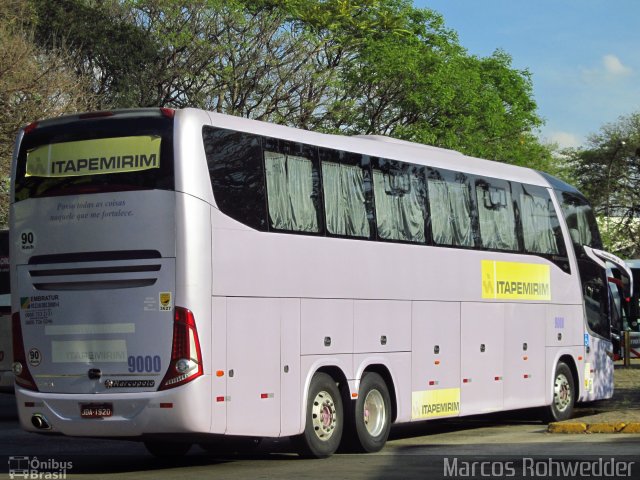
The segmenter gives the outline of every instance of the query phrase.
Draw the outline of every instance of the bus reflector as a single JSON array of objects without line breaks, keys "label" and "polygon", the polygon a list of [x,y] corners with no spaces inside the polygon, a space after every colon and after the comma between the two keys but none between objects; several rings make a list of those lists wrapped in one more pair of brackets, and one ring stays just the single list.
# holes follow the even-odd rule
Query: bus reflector
[{"label": "bus reflector", "polygon": [[216,371],[216,376],[219,377],[220,377],[224,376],[224,372],[223,370],[220,370]]},{"label": "bus reflector", "polygon": [[13,371],[16,384],[19,386],[29,390],[38,391],[37,387],[28,367],[22,334],[20,318],[20,314],[16,311],[12,316],[13,348],[13,356],[14,360],[13,367]]},{"label": "bus reflector", "polygon": [[173,408],[173,403],[160,403],[160,408]]},{"label": "bus reflector", "polygon": [[203,370],[201,350],[194,316],[192,312],[185,308],[176,306],[174,320],[172,351],[170,364],[166,374],[159,387],[159,390],[164,390],[176,387],[187,383],[204,374]]},{"label": "bus reflector", "polygon": [[216,396],[216,401],[219,402],[223,402],[225,401],[225,397],[223,396],[218,396],[217,398]]}]

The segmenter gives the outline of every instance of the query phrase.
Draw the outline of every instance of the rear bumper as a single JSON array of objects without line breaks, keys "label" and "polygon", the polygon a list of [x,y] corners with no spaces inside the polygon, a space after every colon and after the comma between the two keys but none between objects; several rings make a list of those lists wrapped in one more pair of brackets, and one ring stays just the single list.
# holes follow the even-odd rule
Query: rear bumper
[{"label": "rear bumper", "polygon": [[[111,437],[134,437],[153,434],[190,433],[208,433],[211,429],[211,382],[209,376],[202,376],[183,386],[164,391],[156,392],[109,394],[55,394],[34,392],[17,387],[16,394],[20,424],[25,430],[42,433],[59,433],[72,436]],[[93,419],[84,419],[80,417],[80,405],[84,403],[111,403],[113,407],[113,417]],[[32,417],[38,414],[43,416],[51,427],[47,430],[36,429],[32,424]]]}]

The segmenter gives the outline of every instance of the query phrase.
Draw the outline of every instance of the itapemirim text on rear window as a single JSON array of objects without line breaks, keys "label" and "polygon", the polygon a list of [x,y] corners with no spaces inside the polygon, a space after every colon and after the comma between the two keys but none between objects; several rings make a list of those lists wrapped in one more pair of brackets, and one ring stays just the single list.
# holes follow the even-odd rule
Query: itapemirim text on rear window
[{"label": "itapemirim text on rear window", "polygon": [[132,172],[160,168],[160,158],[161,136],[136,136],[85,140],[45,144],[27,151],[26,168],[25,177],[65,177]]}]

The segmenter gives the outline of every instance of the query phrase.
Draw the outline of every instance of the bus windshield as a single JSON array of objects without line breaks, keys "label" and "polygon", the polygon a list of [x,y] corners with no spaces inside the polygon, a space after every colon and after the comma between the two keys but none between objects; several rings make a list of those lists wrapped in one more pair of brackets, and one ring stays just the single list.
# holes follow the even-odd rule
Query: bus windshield
[{"label": "bus windshield", "polygon": [[140,116],[112,119],[107,117],[82,120],[60,121],[40,126],[25,134],[19,151],[15,184],[15,201],[39,197],[126,190],[173,189],[172,119],[157,115],[141,114]]}]

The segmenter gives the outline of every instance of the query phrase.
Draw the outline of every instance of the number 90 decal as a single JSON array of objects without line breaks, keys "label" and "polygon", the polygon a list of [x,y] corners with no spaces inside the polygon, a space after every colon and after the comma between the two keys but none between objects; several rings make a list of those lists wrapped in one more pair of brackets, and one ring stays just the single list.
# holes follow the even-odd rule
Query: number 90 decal
[{"label": "number 90 decal", "polygon": [[22,252],[26,253],[35,250],[36,246],[36,238],[35,233],[31,230],[25,230],[20,233],[20,236],[18,242],[19,247]]},{"label": "number 90 decal", "polygon": [[146,356],[128,356],[128,371],[132,373],[137,372],[151,373],[154,372],[156,373],[161,371],[161,358],[157,355],[152,357],[148,355]]}]

